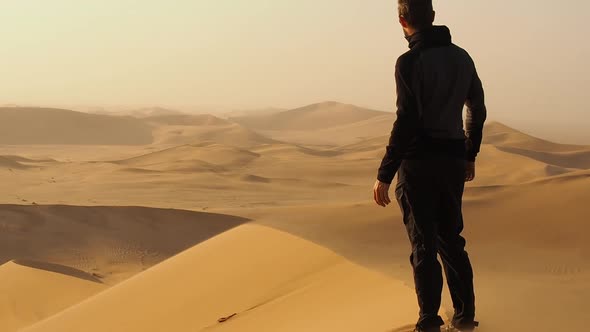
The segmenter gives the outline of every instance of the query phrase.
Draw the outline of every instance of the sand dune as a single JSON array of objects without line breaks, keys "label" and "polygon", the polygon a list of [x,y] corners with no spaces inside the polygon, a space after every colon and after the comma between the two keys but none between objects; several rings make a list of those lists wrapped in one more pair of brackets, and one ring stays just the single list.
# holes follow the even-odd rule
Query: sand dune
[{"label": "sand dune", "polygon": [[217,143],[246,148],[262,144],[269,144],[277,141],[259,134],[238,124],[229,122],[225,123],[220,122],[214,119],[206,118],[197,120],[198,125],[191,125],[193,120],[189,120],[188,124],[176,125],[162,125],[158,126],[154,129],[155,143],[165,145],[197,144],[206,141],[212,141]]},{"label": "sand dune", "polygon": [[286,159],[299,158],[328,157],[333,157],[342,154],[338,151],[328,150],[310,148],[308,147],[295,144],[283,143],[276,143],[274,144],[267,144],[258,146],[251,149],[251,150],[263,155]]},{"label": "sand dune", "polygon": [[[393,121],[394,115],[336,103],[324,103],[282,112],[235,118],[241,124],[209,115],[148,114],[130,120],[145,124],[154,138],[152,144],[139,146],[0,146],[0,193],[6,202],[30,205],[0,205],[0,265],[0,285],[16,285],[13,290],[7,289],[0,326],[10,329],[36,323],[29,331],[231,331],[308,332],[343,331],[391,332],[414,323],[417,311],[408,261],[409,245],[397,205],[384,209],[373,204],[371,190]],[[507,325],[514,330],[543,332],[585,330],[590,284],[590,247],[586,238],[590,193],[589,147],[551,143],[495,122],[487,125],[475,181],[467,186],[464,207],[469,252],[474,260],[482,331],[503,331]],[[68,132],[70,124],[61,118],[72,113],[56,110],[58,116],[45,121]],[[59,296],[35,297],[37,287],[40,294],[62,292],[69,301],[57,303]],[[448,317],[452,309],[447,295],[442,313]],[[107,289],[98,294],[87,291],[89,285]],[[24,303],[16,312],[11,303]]]},{"label": "sand dune", "polygon": [[[395,304],[413,300],[413,291],[404,285],[349,263],[333,253],[318,246],[289,235],[263,227],[246,225],[222,234],[88,300],[26,330],[31,331],[199,331],[215,330],[220,331],[358,331],[362,329],[381,331],[410,324],[416,308],[411,305],[399,306]],[[218,323],[218,319],[237,314],[224,323]],[[370,317],[356,314],[360,310],[371,313]],[[162,303],[166,303],[166,310],[162,310]],[[94,319],[98,314],[102,319]]]},{"label": "sand dune", "polygon": [[554,143],[524,133],[501,123],[493,121],[486,124],[484,131],[485,143],[497,146],[515,148],[527,150],[550,152],[566,152],[579,151],[584,146]]},{"label": "sand dune", "polygon": [[98,275],[104,282],[113,284],[215,235],[247,221],[243,218],[199,212],[133,207],[98,207],[1,205],[0,210],[0,263],[18,259],[57,263]]},{"label": "sand dune", "polygon": [[[239,227],[211,239],[165,262],[35,326],[31,331],[76,331],[83,327],[89,331],[116,330],[121,325],[125,331],[203,331],[214,329],[232,331],[325,331],[335,329],[341,331],[386,331],[411,324],[415,316],[414,297],[411,289],[411,273],[407,266],[408,246],[397,209],[378,209],[368,202],[361,204],[330,204],[256,209],[241,212],[257,222],[296,235],[290,236],[253,225]],[[468,190],[465,206],[469,247],[476,266],[481,311],[480,318],[489,331],[508,325],[523,331],[532,326],[538,331],[554,331],[565,323],[554,319],[588,306],[579,300],[587,293],[584,282],[590,268],[585,257],[590,257],[590,248],[579,230],[585,226],[585,219],[577,217],[590,213],[582,202],[587,201],[590,176],[582,177],[561,176],[549,182],[539,182],[516,186],[506,186],[480,194],[478,188]],[[584,328],[584,317],[568,318],[568,327]],[[89,327],[87,323],[98,312],[107,318]],[[352,264],[348,260],[390,276],[382,277]],[[346,259],[310,244],[301,238],[331,249]],[[235,313],[234,317],[221,325],[216,320]],[[519,311],[518,317],[506,314],[506,310]],[[558,309],[551,305],[556,299],[562,303]],[[445,299],[445,313],[449,310],[450,301]],[[530,260],[530,256],[543,257],[542,261]],[[565,225],[555,220],[571,220]],[[538,306],[526,307],[533,300]],[[167,303],[163,312],[159,303]],[[547,313],[540,308],[553,308]]]},{"label": "sand dune", "polygon": [[118,164],[152,170],[187,170],[192,171],[207,170],[212,171],[217,170],[221,171],[224,167],[241,168],[260,157],[259,154],[246,150],[222,145],[214,143],[200,143],[202,144],[185,145],[168,149],[129,159],[115,162]]},{"label": "sand dune", "polygon": [[221,113],[220,116],[227,119],[228,118],[244,117],[248,117],[254,115],[260,116],[261,115],[268,115],[285,111],[287,111],[287,109],[271,107],[254,109],[240,110],[235,110]]},{"label": "sand dune", "polygon": [[152,142],[151,128],[141,121],[133,118],[90,114],[59,109],[39,108],[0,108],[0,144],[24,145],[31,144],[40,144],[44,145],[53,144],[96,145],[133,145],[148,144]]},{"label": "sand dune", "polygon": [[310,130],[323,129],[352,123],[369,119],[375,117],[388,115],[388,113],[366,109],[357,106],[344,104],[335,102],[325,102],[314,104],[299,108],[269,115],[261,116],[244,117],[230,118],[234,121],[244,125],[249,128],[273,130]]},{"label": "sand dune", "polygon": [[[497,186],[488,191],[486,186],[467,189],[464,209],[469,252],[474,261],[480,306],[479,317],[486,331],[502,331],[504,326],[510,326],[517,331],[560,331],[567,316],[567,327],[584,330],[586,324],[584,315],[570,315],[590,309],[586,300],[590,294],[587,283],[590,279],[590,245],[585,238],[586,216],[590,215],[590,207],[584,203],[590,199],[590,172],[570,174],[521,185]],[[400,213],[396,206],[386,209],[376,208],[372,202],[326,203],[258,209],[241,212],[259,223],[285,231],[330,249],[349,260],[372,270],[377,270],[397,280],[412,284],[412,274],[408,264],[409,246]],[[447,294],[443,311],[447,313],[452,310]],[[537,315],[540,310],[545,315]],[[229,210],[225,213],[238,212]]]},{"label": "sand dune", "polygon": [[520,155],[554,166],[566,168],[586,169],[590,169],[590,147],[578,147],[578,151],[552,152],[530,150],[512,147],[499,147],[498,149],[508,153]]},{"label": "sand dune", "polygon": [[24,164],[19,162],[19,160],[13,157],[9,156],[0,156],[0,167],[2,168],[15,169],[24,169],[28,168],[28,166]]},{"label": "sand dune", "polygon": [[566,169],[590,169],[590,146],[560,144],[554,143],[525,134],[517,130],[497,122],[492,122],[485,127],[484,134],[485,132],[484,143],[493,145],[499,150],[512,155],[523,156],[547,165],[548,175],[561,174]]},{"label": "sand dune", "polygon": [[165,115],[152,115],[144,118],[146,121],[158,124],[172,125],[187,126],[218,126],[232,124],[228,121],[209,114],[200,114],[196,115],[186,114],[167,114]]},{"label": "sand dune", "polygon": [[368,119],[325,128],[316,128],[313,130],[257,130],[262,134],[278,140],[283,141],[300,144],[329,147],[334,146],[349,145],[357,143],[362,144],[378,135],[380,136],[391,131],[395,117],[392,113],[373,117]]},{"label": "sand dune", "polygon": [[21,170],[25,170],[34,167],[40,167],[47,163],[53,163],[57,161],[49,158],[41,159],[31,159],[19,156],[13,155],[0,155],[0,168],[6,168],[4,169],[14,170],[16,169]]},{"label": "sand dune", "polygon": [[501,148],[496,147],[492,145],[484,145],[478,158],[477,167],[478,176],[474,183],[470,184],[476,186],[498,184],[515,184],[538,180],[546,177],[564,174],[575,170],[567,167],[551,165],[527,156],[524,154],[515,154],[507,152]]},{"label": "sand dune", "polygon": [[68,267],[44,264],[42,263],[13,261],[3,264],[0,268],[0,330],[8,332],[15,331],[51,316],[107,288],[99,282],[91,281],[92,276]]},{"label": "sand dune", "polygon": [[127,115],[142,118],[154,117],[163,116],[171,116],[180,115],[184,114],[180,111],[165,108],[161,107],[145,107],[147,108],[142,108],[125,111],[121,112],[122,111],[115,112],[115,114],[120,115]]},{"label": "sand dune", "polygon": [[15,155],[4,155],[3,158],[9,159],[17,162],[24,163],[36,163],[55,162],[55,160],[50,158],[38,159],[33,159]]}]

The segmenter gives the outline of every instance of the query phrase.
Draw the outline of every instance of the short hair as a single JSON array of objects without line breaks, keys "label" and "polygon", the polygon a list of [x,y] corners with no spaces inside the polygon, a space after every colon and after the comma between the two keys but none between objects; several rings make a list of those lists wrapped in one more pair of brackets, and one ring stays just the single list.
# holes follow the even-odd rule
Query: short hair
[{"label": "short hair", "polygon": [[433,7],[432,0],[398,0],[398,5],[399,15],[405,19],[411,27],[419,29],[426,27],[432,24],[432,18]]}]

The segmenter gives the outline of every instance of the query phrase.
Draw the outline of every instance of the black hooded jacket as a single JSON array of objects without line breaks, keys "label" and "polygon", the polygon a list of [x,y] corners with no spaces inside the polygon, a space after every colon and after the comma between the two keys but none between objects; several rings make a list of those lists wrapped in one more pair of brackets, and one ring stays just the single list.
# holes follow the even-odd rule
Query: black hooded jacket
[{"label": "black hooded jacket", "polygon": [[[397,89],[397,116],[385,154],[378,172],[378,179],[385,183],[391,183],[403,159],[424,159],[442,155],[461,158],[474,161],[480,149],[484,122],[487,114],[485,105],[483,88],[472,59],[466,51],[452,43],[449,29],[445,26],[432,26],[408,37],[410,50],[398,58],[395,74]],[[463,127],[463,106],[468,107],[464,131]]]}]

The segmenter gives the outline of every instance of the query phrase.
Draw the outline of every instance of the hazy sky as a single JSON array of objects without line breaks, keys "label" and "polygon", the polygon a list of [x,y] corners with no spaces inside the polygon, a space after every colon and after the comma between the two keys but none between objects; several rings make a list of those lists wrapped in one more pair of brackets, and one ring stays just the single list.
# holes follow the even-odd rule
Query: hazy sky
[{"label": "hazy sky", "polygon": [[[384,110],[394,110],[394,91],[393,68],[397,56],[408,49],[397,22],[395,0],[34,0],[0,0],[0,104],[73,105],[157,105],[174,107],[253,108],[272,106],[289,108],[324,100],[336,100]],[[518,126],[560,134],[566,140],[581,138],[590,126],[587,97],[590,93],[590,47],[586,39],[590,2],[578,0],[563,2],[544,0],[481,1],[477,0],[435,0],[438,24],[446,24],[451,28],[455,42],[469,51],[476,61],[487,92],[490,117]]]}]

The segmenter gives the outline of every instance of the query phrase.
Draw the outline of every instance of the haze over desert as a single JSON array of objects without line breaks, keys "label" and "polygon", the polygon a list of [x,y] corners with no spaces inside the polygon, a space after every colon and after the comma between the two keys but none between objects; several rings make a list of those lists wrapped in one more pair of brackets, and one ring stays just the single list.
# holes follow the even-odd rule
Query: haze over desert
[{"label": "haze over desert", "polygon": [[[410,250],[398,207],[381,208],[373,202],[371,187],[396,115],[336,102],[325,102],[287,110],[273,110],[250,115],[237,112],[223,117],[153,109],[116,115],[82,113],[61,109],[18,107],[0,108],[0,172],[2,176],[0,216],[0,330],[40,332],[147,331],[224,331],[247,332],[404,331],[414,325],[417,309],[408,257]],[[558,144],[534,137],[492,120],[484,128],[484,144],[478,160],[477,179],[466,187],[464,207],[467,247],[475,267],[476,294],[482,331],[502,331],[504,325],[519,331],[584,331],[590,304],[590,246],[587,240],[590,192],[590,146]],[[449,319],[453,312],[449,297],[445,295],[442,314]]]}]

